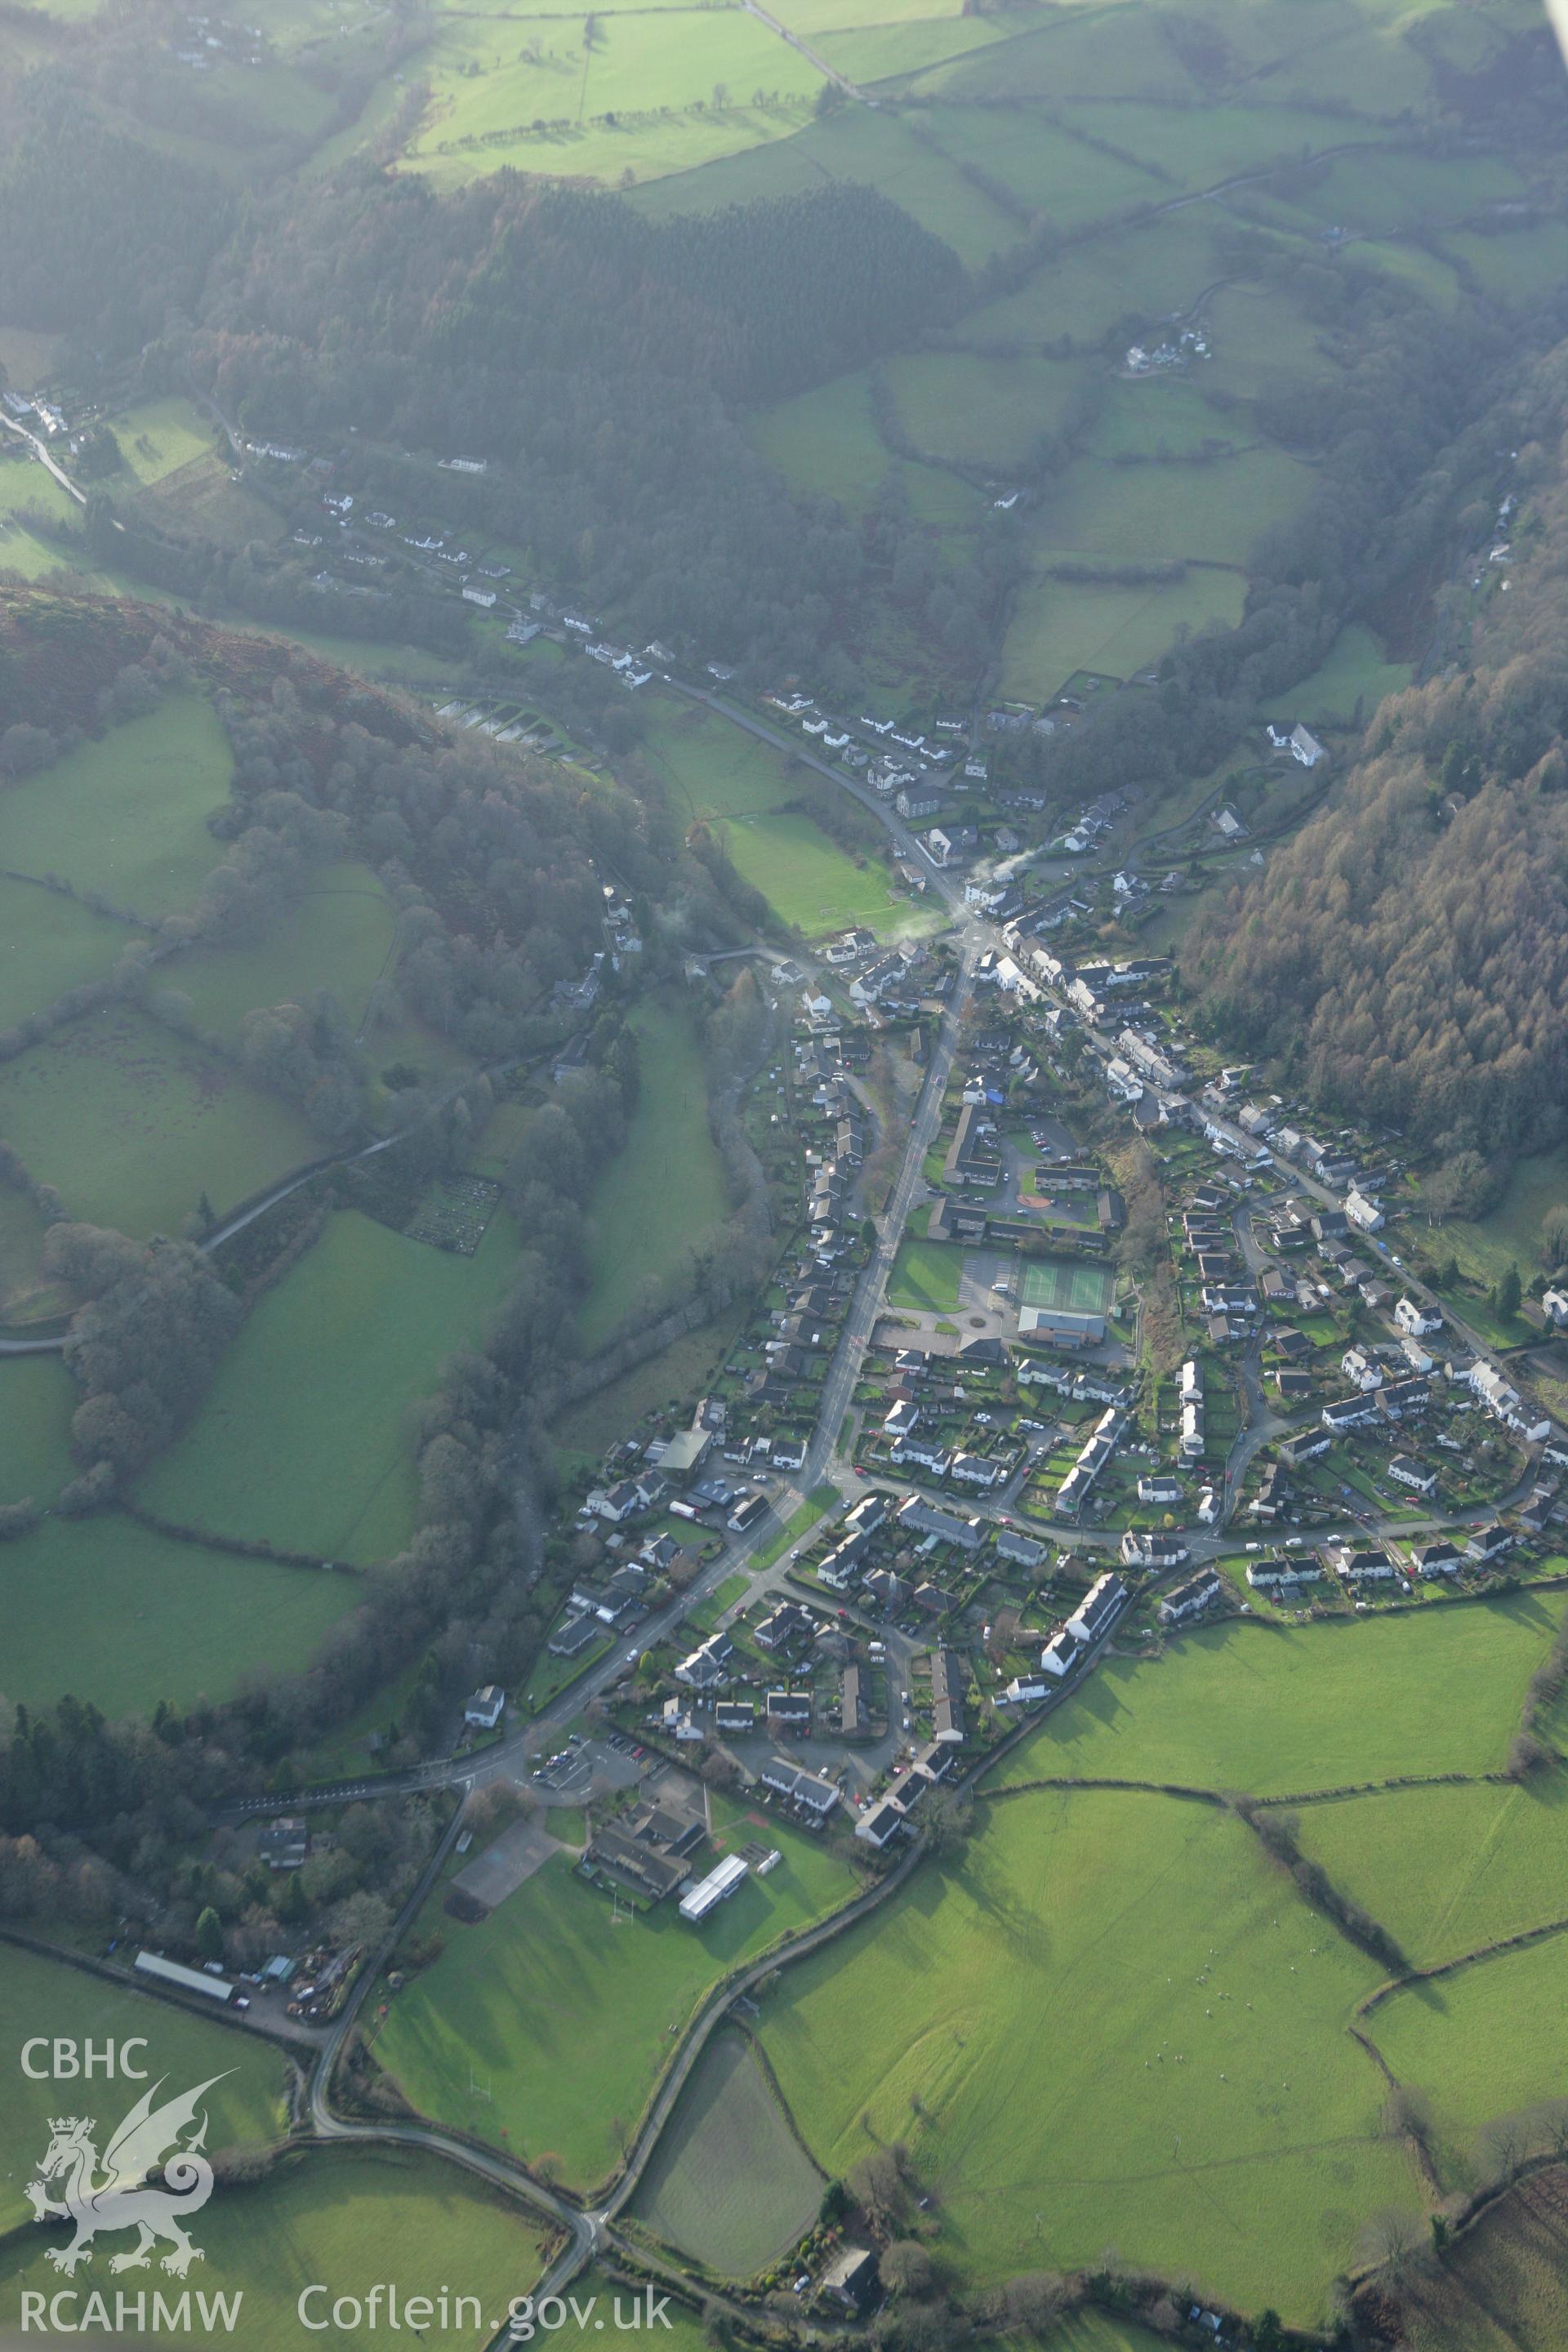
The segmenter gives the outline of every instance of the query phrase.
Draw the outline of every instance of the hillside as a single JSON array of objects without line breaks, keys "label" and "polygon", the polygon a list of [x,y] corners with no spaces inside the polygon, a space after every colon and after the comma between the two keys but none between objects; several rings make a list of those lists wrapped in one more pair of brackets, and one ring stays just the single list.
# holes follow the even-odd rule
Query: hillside
[{"label": "hillside", "polygon": [[[371,1678],[448,1618],[499,1492],[499,1433],[521,1448],[574,1360],[574,1314],[598,1279],[593,1179],[624,1143],[640,1093],[635,997],[668,981],[684,949],[734,936],[722,860],[691,860],[665,820],[604,776],[445,729],[414,702],[368,688],[310,655],[133,603],[12,589],[0,592],[0,843],[7,950],[0,969],[0,1326],[12,1342],[64,1351],[0,1360],[0,1404],[8,1426],[0,1565],[13,1622],[29,1629],[6,1665],[6,1696],[36,1705],[83,1686],[127,1708],[227,1696],[241,1681],[302,1666],[335,1624],[344,1667]],[[599,1341],[683,1291],[697,1250],[717,1291],[746,1257],[721,1161],[705,1129],[701,1044],[689,1031],[692,1160],[713,1159],[708,1213],[670,1255],[666,1287],[627,1285],[596,1311]],[[624,961],[605,923],[608,892],[629,932],[633,908],[661,910],[656,933]],[[182,1571],[201,1567],[180,1656],[158,1638]],[[533,1572],[515,1540],[476,1572],[479,1591]],[[460,1352],[478,1388],[465,1405],[431,1403]],[[47,1587],[74,1594],[75,1618],[37,1609]],[[383,1608],[380,1637],[353,1611]]]},{"label": "hillside", "polygon": [[1187,970],[1212,1022],[1252,1053],[1271,1056],[1323,1103],[1406,1132],[1445,1157],[1534,1151],[1560,1142],[1568,1128],[1564,1013],[1568,1007],[1568,669],[1563,656],[1563,551],[1568,543],[1568,498],[1561,453],[1563,352],[1500,421],[1526,443],[1517,509],[1499,524],[1500,561],[1488,568],[1486,602],[1467,583],[1455,592],[1468,656],[1445,674],[1384,702],[1367,733],[1360,759],[1321,814],[1271,858],[1264,875],[1234,891],[1188,945]]}]

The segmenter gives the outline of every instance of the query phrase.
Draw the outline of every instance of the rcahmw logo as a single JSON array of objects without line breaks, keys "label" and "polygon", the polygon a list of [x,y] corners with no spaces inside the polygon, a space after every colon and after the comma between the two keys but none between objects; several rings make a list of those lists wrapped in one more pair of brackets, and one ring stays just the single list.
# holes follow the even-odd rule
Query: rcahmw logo
[{"label": "rcahmw logo", "polygon": [[[67,2115],[51,2118],[49,2142],[25,2192],[38,2223],[69,2221],[75,2231],[68,2244],[47,2248],[44,2259],[68,2277],[93,2259],[95,2238],[134,2230],[137,2242],[110,2258],[108,2268],[115,2273],[149,2267],[155,2246],[164,2245],[161,2268],[180,2280],[203,2254],[184,2226],[207,2204],[214,2175],[204,2149],[207,2126],[204,2100],[222,2074],[155,2105],[166,2077],[153,2083],[113,2129],[100,2158],[96,2117]],[[74,2333],[98,2328],[132,2335],[190,2330],[193,2302],[203,2330],[234,2330],[239,2316],[244,2290],[230,2294],[84,2292],[73,2289],[22,2292],[22,2329]],[[99,2045],[37,2037],[22,2045],[21,2068],[32,2080],[89,2078],[97,2073],[144,2082],[147,2071],[132,2061],[147,2048],[144,2039]],[[155,2186],[147,2177],[156,2169],[163,2178]]]}]

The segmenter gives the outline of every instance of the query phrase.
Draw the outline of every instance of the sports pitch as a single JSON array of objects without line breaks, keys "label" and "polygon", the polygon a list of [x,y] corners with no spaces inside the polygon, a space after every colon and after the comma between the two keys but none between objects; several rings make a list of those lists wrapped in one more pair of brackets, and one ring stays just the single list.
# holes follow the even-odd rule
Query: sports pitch
[{"label": "sports pitch", "polygon": [[1102,1316],[1110,1312],[1115,1295],[1115,1276],[1109,1268],[1074,1259],[1047,1257],[1029,1260],[1022,1269],[1020,1299],[1023,1306]]}]

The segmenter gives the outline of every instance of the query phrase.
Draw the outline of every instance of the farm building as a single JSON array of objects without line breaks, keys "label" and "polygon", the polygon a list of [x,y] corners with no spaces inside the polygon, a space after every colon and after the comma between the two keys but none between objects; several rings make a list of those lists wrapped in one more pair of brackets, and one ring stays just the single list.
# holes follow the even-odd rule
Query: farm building
[{"label": "farm building", "polygon": [[187,1991],[196,1992],[217,2003],[232,2003],[236,1998],[236,1987],[229,1979],[210,1975],[204,1969],[194,1969],[147,1950],[138,1952],[133,1967],[136,1971]]},{"label": "farm building", "polygon": [[874,2253],[865,2249],[851,2247],[845,2250],[824,2274],[820,2283],[822,2291],[858,2313],[868,2309],[879,2291],[879,2282],[878,2260]]}]

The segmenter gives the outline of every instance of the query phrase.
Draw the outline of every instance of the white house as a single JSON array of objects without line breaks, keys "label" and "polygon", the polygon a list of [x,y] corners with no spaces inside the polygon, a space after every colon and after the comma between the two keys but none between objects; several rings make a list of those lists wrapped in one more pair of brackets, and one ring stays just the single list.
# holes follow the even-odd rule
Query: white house
[{"label": "white house", "polygon": [[1348,1218],[1364,1232],[1374,1232],[1384,1223],[1384,1214],[1375,1203],[1353,1187],[1346,1196],[1345,1212]]},{"label": "white house", "polygon": [[1325,749],[1303,725],[1298,724],[1291,731],[1289,740],[1291,756],[1297,762],[1310,770],[1328,756]]},{"label": "white house", "polygon": [[1390,1477],[1425,1496],[1432,1495],[1436,1484],[1436,1472],[1415,1457],[1405,1454],[1394,1456],[1387,1466]]},{"label": "white house", "polygon": [[1545,1312],[1554,1326],[1561,1327],[1568,1323],[1568,1291],[1553,1287],[1543,1292],[1542,1304]]},{"label": "white house", "polygon": [[1468,1379],[1473,1392],[1504,1424],[1532,1444],[1550,1435],[1550,1423],[1539,1417],[1497,1369],[1481,1360],[1473,1366]]},{"label": "white house", "polygon": [[1067,1631],[1078,1643],[1087,1645],[1100,1639],[1110,1628],[1128,1598],[1127,1590],[1114,1572],[1107,1571],[1096,1580],[1067,1624]]},{"label": "white house", "polygon": [[1212,1568],[1205,1568],[1170,1592],[1161,1602],[1158,1614],[1163,1624],[1179,1624],[1201,1613],[1221,1594],[1223,1588],[1220,1577]]},{"label": "white house", "polygon": [[[1393,1319],[1400,1331],[1413,1338],[1425,1337],[1443,1328],[1443,1317],[1438,1311],[1427,1308],[1407,1297],[1401,1297],[1393,1309]],[[1564,1295],[1564,1308],[1568,1311],[1568,1295]]]},{"label": "white house", "polygon": [[1342,1359],[1342,1371],[1361,1391],[1369,1392],[1382,1386],[1384,1378],[1382,1367],[1369,1354],[1367,1350],[1358,1346],[1353,1346],[1345,1351]]},{"label": "white house", "polygon": [[1138,1498],[1142,1504],[1164,1507],[1178,1504],[1183,1498],[1183,1487],[1174,1476],[1157,1475],[1140,1476],[1137,1487]]},{"label": "white house", "polygon": [[1040,1670],[1058,1679],[1065,1677],[1076,1661],[1079,1653],[1077,1644],[1064,1626],[1041,1651]]},{"label": "white house", "polygon": [[1179,1565],[1188,1558],[1187,1548],[1179,1535],[1128,1529],[1121,1538],[1120,1556],[1123,1564],[1163,1570]]}]

